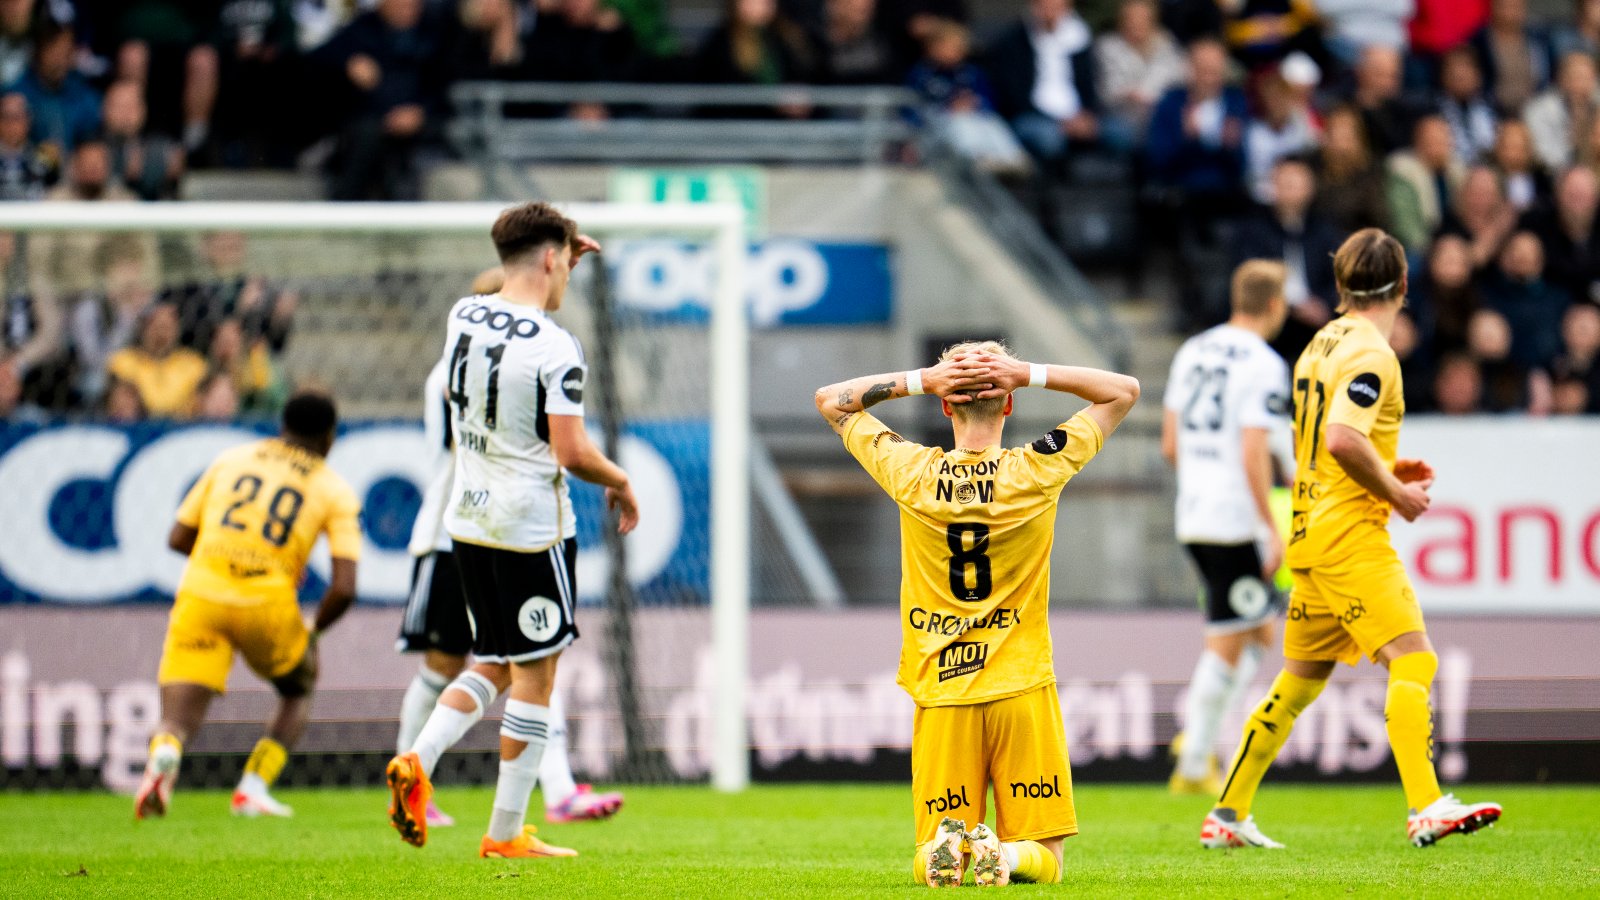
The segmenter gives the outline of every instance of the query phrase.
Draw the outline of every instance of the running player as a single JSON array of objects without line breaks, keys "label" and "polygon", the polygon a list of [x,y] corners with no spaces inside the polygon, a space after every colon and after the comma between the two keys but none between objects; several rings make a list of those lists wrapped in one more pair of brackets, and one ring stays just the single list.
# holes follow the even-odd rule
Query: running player
[{"label": "running player", "polygon": [[[1168,784],[1172,793],[1217,795],[1222,787],[1213,750],[1221,720],[1250,683],[1273,636],[1271,619],[1282,603],[1272,583],[1284,557],[1283,541],[1270,506],[1274,449],[1287,450],[1290,440],[1288,414],[1289,372],[1281,357],[1266,343],[1276,336],[1286,319],[1285,267],[1277,261],[1249,260],[1235,270],[1230,320],[1187,340],[1174,358],[1165,395],[1161,445],[1164,458],[1177,469],[1176,532],[1200,574],[1206,624],[1203,650],[1193,674],[1185,702],[1184,731],[1172,742],[1177,764]],[[1292,453],[1284,452],[1285,475],[1293,471]]]},{"label": "running player", "polygon": [[[448,684],[464,670],[473,635],[449,534],[443,529],[444,509],[453,485],[453,442],[448,424],[447,363],[442,359],[427,376],[424,389],[424,431],[426,443],[436,451],[435,473],[424,492],[408,548],[414,560],[412,586],[403,617],[397,649],[424,655],[421,663],[402,700],[396,752],[409,751]],[[559,693],[552,695],[550,735],[538,776],[548,822],[563,822],[607,818],[619,810],[624,800],[619,792],[594,792],[589,785],[576,783],[571,771],[564,714]],[[499,267],[479,275],[473,282],[474,295],[497,294],[504,281]],[[451,826],[455,822],[430,799],[425,813],[428,826]]]},{"label": "running player", "polygon": [[[316,638],[339,619],[354,601],[361,534],[357,495],[324,461],[335,439],[336,409],[329,397],[300,392],[285,405],[280,436],[229,449],[220,454],[182,501],[169,537],[170,548],[188,557],[169,623],[159,670],[162,718],[135,802],[136,818],[166,814],[184,745],[200,726],[213,697],[224,692],[235,649],[280,695],[277,710],[247,761],[243,777],[231,799],[234,814],[289,816],[293,811],[268,793],[306,724],[317,671]],[[298,605],[297,591],[309,553],[321,534],[326,534],[332,559],[331,579],[309,630]]]},{"label": "running player", "polygon": [[575,523],[565,473],[604,486],[607,505],[619,511],[619,530],[625,534],[637,524],[638,510],[627,474],[595,446],[584,428],[582,398],[588,371],[578,341],[548,316],[561,306],[572,268],[584,254],[600,248],[548,203],[528,203],[504,211],[492,228],[492,237],[506,274],[498,294],[463,298],[450,311],[444,357],[451,432],[455,439],[453,482],[444,514],[473,627],[474,664],[449,684],[410,748],[390,761],[386,772],[392,795],[391,821],[406,841],[420,847],[425,843],[431,774],[441,754],[461,738],[499,694],[509,688],[501,729],[499,777],[488,832],[480,843],[480,857],[572,856],[574,851],[544,844],[525,823],[527,804],[538,777],[553,717],[549,707],[559,655],[578,635],[574,612]]},{"label": "running player", "polygon": [[[1013,879],[1048,883],[1059,882],[1063,839],[1077,832],[1063,720],[1055,686],[1048,620],[1049,564],[1058,498],[1063,487],[1096,453],[1137,401],[1138,382],[1127,376],[1085,368],[1022,363],[995,341],[952,346],[932,368],[857,378],[817,390],[815,402],[852,454],[901,508],[901,616],[903,637],[898,680],[916,702],[912,751],[913,805],[917,844],[913,877],[930,886],[960,885],[969,847],[975,880],[981,885],[1002,885]],[[1023,448],[1002,449],[1002,429],[1013,408],[1012,392],[1027,385],[1071,393],[1094,404]],[[951,452],[906,441],[865,410],[884,400],[928,392],[941,398],[943,413],[952,419],[955,449]],[[997,811],[996,831],[983,824],[987,791],[992,783]]]},{"label": "running player", "polygon": [[1349,237],[1333,260],[1343,315],[1322,328],[1296,363],[1292,393],[1297,463],[1290,542],[1286,554],[1294,583],[1284,638],[1285,666],[1247,723],[1221,794],[1201,830],[1202,847],[1283,847],[1262,833],[1250,815],[1255,793],[1267,769],[1288,738],[1296,717],[1317,698],[1338,662],[1355,665],[1363,655],[1388,668],[1385,726],[1408,803],[1407,836],[1419,848],[1455,833],[1469,833],[1500,818],[1501,806],[1492,803],[1464,804],[1440,790],[1433,765],[1429,691],[1438,663],[1414,592],[1387,532],[1391,510],[1411,522],[1427,510],[1434,471],[1423,461],[1395,458],[1404,408],[1399,363],[1387,340],[1407,294],[1407,260],[1399,242],[1381,230],[1368,228]]}]

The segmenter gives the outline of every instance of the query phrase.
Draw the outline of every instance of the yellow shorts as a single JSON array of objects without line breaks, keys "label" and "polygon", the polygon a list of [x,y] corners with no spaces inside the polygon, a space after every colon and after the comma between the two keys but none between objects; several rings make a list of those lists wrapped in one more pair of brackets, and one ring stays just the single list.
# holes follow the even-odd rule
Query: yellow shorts
[{"label": "yellow shorts", "polygon": [[916,844],[931,840],[941,819],[947,816],[965,821],[970,827],[985,820],[987,790],[993,782],[996,811],[996,832],[1002,841],[1032,840],[1077,834],[1066,739],[1056,687],[1053,683],[1021,695],[981,704],[915,708],[912,750],[912,771]]},{"label": "yellow shorts", "polygon": [[1363,654],[1375,661],[1379,649],[1404,633],[1425,631],[1422,612],[1402,563],[1393,548],[1385,544],[1363,548],[1332,564],[1292,571],[1293,585],[1284,630],[1284,657],[1304,661],[1338,661],[1354,666]]},{"label": "yellow shorts", "polygon": [[257,674],[268,680],[278,679],[293,670],[304,658],[310,635],[296,603],[270,602],[251,605],[221,604],[179,594],[171,613],[158,675],[159,684],[186,683],[200,684],[221,693],[225,690],[235,648]]}]

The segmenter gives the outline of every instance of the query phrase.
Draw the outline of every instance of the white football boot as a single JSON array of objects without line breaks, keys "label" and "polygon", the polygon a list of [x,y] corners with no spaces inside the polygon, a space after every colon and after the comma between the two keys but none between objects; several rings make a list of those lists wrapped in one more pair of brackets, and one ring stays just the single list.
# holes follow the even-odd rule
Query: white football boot
[{"label": "white football boot", "polygon": [[1208,849],[1245,848],[1283,849],[1284,845],[1264,835],[1255,824],[1252,815],[1240,821],[1229,822],[1222,819],[1213,811],[1205,819],[1200,837],[1201,847]]},{"label": "white football boot", "polygon": [[1491,827],[1502,816],[1502,807],[1495,803],[1463,804],[1451,794],[1445,794],[1424,809],[1410,815],[1407,821],[1407,836],[1411,843],[1420,848],[1430,846],[1444,837],[1454,834],[1470,834],[1484,827]]}]

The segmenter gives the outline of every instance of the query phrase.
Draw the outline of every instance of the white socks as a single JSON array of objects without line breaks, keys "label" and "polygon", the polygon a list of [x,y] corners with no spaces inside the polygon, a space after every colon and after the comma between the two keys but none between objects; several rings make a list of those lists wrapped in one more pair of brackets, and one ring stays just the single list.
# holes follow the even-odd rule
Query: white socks
[{"label": "white socks", "polygon": [[552,808],[576,793],[577,788],[570,764],[564,706],[559,693],[554,693],[550,705],[550,726],[548,742],[539,771],[539,784],[546,808]]},{"label": "white socks", "polygon": [[1224,712],[1238,707],[1243,700],[1254,701],[1257,697],[1246,698],[1246,693],[1250,691],[1250,686],[1259,669],[1265,649],[1259,644],[1251,643],[1244,647],[1234,668],[1232,678],[1234,684],[1224,705]]},{"label": "white socks", "polygon": [[509,698],[505,704],[501,732],[501,736],[527,744],[515,759],[501,759],[488,835],[492,840],[501,842],[510,841],[522,833],[532,790],[538,782],[541,763],[548,737],[551,716],[549,707]]},{"label": "white socks", "polygon": [[494,685],[486,678],[469,669],[451,682],[448,689],[463,693],[473,702],[474,708],[470,713],[458,711],[442,703],[436,705],[410,749],[417,752],[425,772],[431,777],[442,754],[461,739],[471,727],[481,719],[487,707],[498,696]]},{"label": "white socks", "polygon": [[1204,650],[1194,671],[1185,705],[1183,740],[1177,768],[1184,778],[1199,780],[1206,777],[1212,752],[1220,726],[1220,722],[1234,688],[1234,668],[1210,650]]},{"label": "white socks", "polygon": [[401,708],[397,746],[397,753],[403,753],[411,749],[444,689],[449,685],[449,679],[423,665],[411,681],[404,695]]}]

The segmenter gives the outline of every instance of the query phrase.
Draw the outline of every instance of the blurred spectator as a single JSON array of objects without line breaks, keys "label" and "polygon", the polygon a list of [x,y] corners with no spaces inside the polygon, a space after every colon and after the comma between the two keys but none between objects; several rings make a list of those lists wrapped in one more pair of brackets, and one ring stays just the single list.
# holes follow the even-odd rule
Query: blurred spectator
[{"label": "blurred spectator", "polygon": [[449,64],[454,75],[463,80],[509,79],[517,77],[519,68],[524,60],[524,39],[531,34],[537,16],[532,8],[509,0],[464,0],[458,8],[462,32],[452,51],[454,55]]},{"label": "blurred spectator", "polygon": [[1551,194],[1551,184],[1549,175],[1535,154],[1533,140],[1527,125],[1516,119],[1507,119],[1501,123],[1489,163],[1499,177],[1508,201],[1514,210],[1520,213],[1547,201]]},{"label": "blurred spectator", "polygon": [[59,303],[51,289],[29,278],[27,260],[18,252],[19,237],[13,233],[0,231],[0,314],[0,418],[9,416],[24,402],[48,408],[58,408],[66,405],[68,386],[57,377],[63,365],[65,328]]},{"label": "blurred spectator", "polygon": [[1221,35],[1232,55],[1250,71],[1264,70],[1276,65],[1292,52],[1312,49],[1316,43],[1315,14],[1310,4],[1294,0],[1215,0],[1222,14]]},{"label": "blurred spectator", "polygon": [[1489,0],[1415,0],[1415,11],[1409,25],[1411,52],[1425,62],[1431,58],[1436,59],[1452,49],[1463,44],[1484,26],[1489,17]]},{"label": "blurred spectator", "polygon": [[114,67],[116,79],[128,79],[142,85],[152,130],[179,139],[187,152],[197,152],[206,144],[219,90],[219,60],[216,48],[208,42],[217,7],[216,3],[199,3],[186,0],[139,0],[127,7],[115,23],[118,42]]},{"label": "blurred spectator", "polygon": [[192,416],[198,390],[207,373],[207,363],[201,355],[179,345],[179,322],[176,307],[167,303],[158,303],[149,309],[139,323],[136,343],[111,354],[106,364],[107,371],[115,381],[131,385],[137,392],[142,409],[149,417],[183,419]]},{"label": "blurred spectator", "polygon": [[242,410],[241,398],[229,373],[221,370],[213,370],[207,375],[196,393],[194,408],[194,418],[204,421],[229,422],[238,418]]},{"label": "blurred spectator", "polygon": [[1551,30],[1551,57],[1559,61],[1572,53],[1582,53],[1593,56],[1600,52],[1600,0],[1572,0],[1573,16],[1571,22],[1560,25]]},{"label": "blurred spectator", "polygon": [[827,0],[824,9],[824,21],[821,33],[821,77],[826,83],[848,85],[889,84],[902,80],[905,70],[897,56],[895,43],[879,25],[876,0]]},{"label": "blurred spectator", "polygon": [[71,309],[70,340],[76,370],[75,387],[80,397],[91,404],[107,390],[106,365],[112,353],[134,342],[141,321],[156,303],[157,295],[150,268],[149,248],[137,239],[124,233],[105,240],[95,248],[94,270],[102,274],[103,290],[84,292]]},{"label": "blurred spectator", "polygon": [[1371,147],[1381,157],[1404,146],[1411,135],[1412,117],[1401,100],[1403,65],[1401,53],[1389,46],[1369,46],[1362,51],[1354,71],[1355,88],[1351,101],[1360,113]]},{"label": "blurred spectator", "polygon": [[1407,25],[1415,10],[1414,0],[1316,0],[1315,7],[1323,26],[1323,41],[1330,53],[1346,66],[1353,66],[1368,47],[1381,46],[1402,54],[1408,47]]},{"label": "blurred spectator", "polygon": [[1007,28],[988,50],[987,67],[993,79],[998,111],[1009,120],[1020,141],[1039,159],[1049,162],[1063,161],[1071,145],[1086,145],[1101,138],[1100,96],[1089,27],[1074,10],[1072,0],[1029,0],[1028,15]]},{"label": "blurred spectator", "polygon": [[1099,86],[1107,117],[1117,118],[1135,141],[1143,140],[1154,104],[1170,89],[1181,83],[1185,75],[1185,58],[1173,37],[1160,26],[1155,0],[1125,0],[1119,10],[1116,29],[1096,38],[1094,51],[1099,67]]},{"label": "blurred spectator", "polygon": [[1491,273],[1483,289],[1487,306],[1504,316],[1511,328],[1512,342],[1509,359],[1528,369],[1548,369],[1561,351],[1561,320],[1570,301],[1567,295],[1543,279],[1544,253],[1538,238],[1530,232],[1522,231],[1515,234],[1509,239],[1500,255],[1497,271]]},{"label": "blurred spectator", "polygon": [[234,409],[257,414],[276,413],[287,399],[288,385],[276,368],[264,337],[248,337],[239,320],[231,318],[222,321],[215,330],[208,355],[211,370],[228,378]]},{"label": "blurred spectator", "polygon": [[0,85],[9,85],[21,77],[31,61],[40,17],[37,13],[35,0],[0,0]]},{"label": "blurred spectator", "polygon": [[132,425],[144,420],[147,414],[140,394],[137,388],[130,383],[118,381],[112,384],[106,394],[103,406],[104,415],[108,422],[113,424]]},{"label": "blurred spectator", "polygon": [[[108,239],[104,232],[86,230],[70,230],[57,233],[31,235],[27,246],[30,268],[33,273],[60,293],[65,303],[86,292],[100,292],[104,286],[103,262],[107,258],[102,248]],[[108,146],[101,140],[94,139],[80,143],[69,160],[64,180],[46,193],[46,200],[65,202],[132,201],[136,197],[112,177]],[[147,264],[153,264],[155,240],[149,233],[117,237],[117,243],[135,243],[149,250],[144,256]]]},{"label": "blurred spectator", "polygon": [[1474,276],[1469,245],[1461,236],[1445,235],[1435,241],[1428,255],[1424,272],[1412,286],[1411,299],[1419,321],[1435,356],[1452,351],[1464,349],[1468,346],[1470,322],[1483,305]]},{"label": "blurred spectator", "polygon": [[1588,303],[1578,303],[1569,308],[1561,321],[1562,351],[1555,363],[1555,406],[1559,413],[1600,413],[1600,306]]},{"label": "blurred spectator", "polygon": [[416,200],[420,194],[420,178],[415,164],[418,150],[434,117],[442,111],[448,76],[445,70],[447,33],[441,23],[425,19],[423,0],[380,0],[375,9],[357,16],[319,51],[322,59],[338,68],[352,93],[349,112],[331,167],[330,197],[336,200]]},{"label": "blurred spectator", "polygon": [[1563,174],[1556,190],[1553,204],[1524,216],[1524,226],[1537,234],[1546,254],[1546,278],[1576,301],[1587,300],[1593,302],[1600,299],[1600,229],[1596,228],[1597,205],[1600,201],[1600,181],[1593,170],[1576,166]]},{"label": "blurred spectator", "polygon": [[1287,157],[1307,155],[1315,149],[1320,139],[1320,132],[1305,108],[1298,105],[1294,91],[1282,75],[1275,73],[1262,79],[1259,85],[1259,114],[1249,122],[1246,131],[1246,177],[1252,197],[1257,203],[1268,204],[1272,202],[1273,171],[1278,161]]},{"label": "blurred spectator", "polygon": [[1402,309],[1397,316],[1389,337],[1389,343],[1400,363],[1402,395],[1407,411],[1423,411],[1432,408],[1432,395],[1431,388],[1434,378],[1431,355],[1423,340],[1419,327],[1410,309]]},{"label": "blurred spectator", "polygon": [[1415,125],[1412,147],[1390,155],[1386,163],[1386,193],[1391,222],[1391,232],[1412,252],[1423,248],[1441,224],[1466,173],[1466,167],[1453,155],[1450,128],[1441,116],[1426,116]]},{"label": "blurred spectator", "polygon": [[1533,135],[1533,144],[1543,164],[1553,170],[1563,169],[1575,160],[1577,147],[1587,140],[1600,118],[1596,115],[1600,107],[1600,83],[1597,79],[1595,60],[1585,52],[1575,52],[1561,59],[1557,82],[1530,102],[1522,115]]},{"label": "blurred spectator", "polygon": [[[602,6],[599,0],[554,0],[540,9],[531,34],[524,45],[521,76],[540,81],[595,82],[628,81],[634,77],[639,67],[639,51],[632,32],[617,11]],[[603,114],[603,110],[585,110],[579,117],[594,117],[588,114]],[[871,1],[867,1],[869,17]]]},{"label": "blurred spectator", "polygon": [[292,0],[291,10],[295,25],[297,46],[302,53],[309,53],[325,46],[330,39],[356,16],[375,8],[377,0]]},{"label": "blurred spectator", "polygon": [[1389,227],[1389,215],[1384,189],[1384,171],[1381,157],[1375,156],[1367,139],[1360,114],[1351,107],[1341,106],[1329,111],[1324,123],[1323,143],[1316,157],[1316,168],[1321,187],[1318,205],[1339,230],[1347,233],[1367,227]]},{"label": "blurred spectator", "polygon": [[1442,232],[1461,236],[1467,240],[1475,272],[1483,272],[1494,262],[1518,221],[1516,212],[1506,200],[1497,176],[1491,168],[1480,166],[1469,171],[1456,195],[1456,202],[1441,228]]},{"label": "blurred spectator", "polygon": [[1517,115],[1532,98],[1549,83],[1551,71],[1548,44],[1542,35],[1528,23],[1526,0],[1491,0],[1489,23],[1473,37],[1472,43],[1480,58],[1488,89],[1498,111],[1505,115]]},{"label": "blurred spectator", "polygon": [[145,107],[140,85],[124,79],[107,88],[104,103],[104,133],[112,170],[122,182],[141,199],[150,201],[177,198],[178,182],[184,171],[185,160],[182,148],[170,139],[145,132]]},{"label": "blurred spectator", "polygon": [[28,136],[30,121],[27,100],[23,94],[14,92],[0,95],[0,200],[37,200],[43,197],[46,187],[57,175],[57,162],[39,149]]},{"label": "blurred spectator", "polygon": [[32,118],[31,137],[47,155],[58,159],[65,158],[78,142],[96,130],[100,122],[100,99],[94,88],[73,66],[77,47],[71,26],[48,24],[40,28],[31,66],[18,80],[7,87],[6,92],[19,92],[26,97]]},{"label": "blurred spectator", "polygon": [[[814,75],[816,64],[815,54],[801,28],[780,15],[775,0],[726,0],[724,20],[705,37],[691,64],[697,80],[705,83],[766,85],[805,82]],[[789,115],[799,114],[801,110],[792,110]]]},{"label": "blurred spectator", "polygon": [[274,285],[262,276],[249,274],[247,267],[247,247],[245,235],[235,231],[207,233],[201,240],[201,250],[207,270],[199,281],[168,291],[162,299],[176,305],[182,327],[181,342],[203,354],[209,354],[216,331],[223,323],[236,320],[242,326],[245,342],[252,344],[260,338],[271,352],[280,353],[286,348],[298,302],[297,294]]},{"label": "blurred spectator", "polygon": [[292,79],[295,48],[295,25],[290,0],[222,0],[214,28],[206,37],[216,56],[219,91],[213,120],[218,158],[228,165],[257,165],[282,161],[290,146],[291,119],[305,106],[303,94]]},{"label": "blurred spectator", "polygon": [[1457,47],[1445,54],[1441,61],[1440,71],[1441,93],[1438,110],[1450,127],[1456,158],[1471,163],[1488,154],[1495,141],[1497,118],[1483,90],[1483,77],[1476,54],[1469,47]]},{"label": "blurred spectator", "polygon": [[1244,163],[1244,134],[1247,115],[1244,92],[1228,83],[1228,60],[1224,46],[1213,40],[1201,39],[1190,45],[1187,84],[1169,90],[1157,105],[1151,121],[1147,143],[1151,180],[1181,192],[1186,203],[1202,203],[1212,208],[1235,209],[1241,200]]},{"label": "blurred spectator", "polygon": [[1312,205],[1316,192],[1315,176],[1309,164],[1293,157],[1279,160],[1272,170],[1271,205],[1241,226],[1234,244],[1234,266],[1254,257],[1283,261],[1286,272],[1284,295],[1289,305],[1289,316],[1272,346],[1291,364],[1322,325],[1328,321],[1337,295],[1331,259],[1343,238],[1327,220],[1314,211]]},{"label": "blurred spectator", "polygon": [[992,169],[1016,171],[1027,167],[1027,156],[994,108],[991,89],[984,71],[968,59],[970,47],[966,28],[954,21],[940,20],[927,26],[926,55],[910,72],[907,83],[928,109],[931,127],[959,155]]},{"label": "blurred spectator", "polygon": [[1455,352],[1446,355],[1440,362],[1433,385],[1434,401],[1433,405],[1437,412],[1447,415],[1467,415],[1482,412],[1484,384],[1479,364],[1469,353]]},{"label": "blurred spectator", "polygon": [[1524,411],[1529,409],[1537,389],[1533,387],[1534,377],[1528,370],[1511,359],[1512,333],[1509,323],[1497,312],[1485,309],[1475,314],[1469,324],[1468,350],[1479,365],[1483,384],[1480,408],[1485,411],[1498,413]]},{"label": "blurred spectator", "polygon": [[66,172],[66,179],[49,192],[46,199],[61,201],[73,200],[82,201],[131,201],[137,198],[113,176],[110,151],[105,140],[96,136],[80,142],[71,153]]}]

